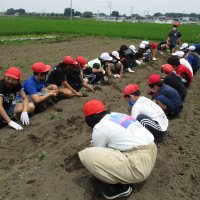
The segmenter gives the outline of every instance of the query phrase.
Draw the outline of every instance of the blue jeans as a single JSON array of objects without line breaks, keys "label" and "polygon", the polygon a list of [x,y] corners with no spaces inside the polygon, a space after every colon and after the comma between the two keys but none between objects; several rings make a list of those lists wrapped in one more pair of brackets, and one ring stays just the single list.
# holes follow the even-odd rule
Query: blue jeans
[{"label": "blue jeans", "polygon": [[[6,109],[5,110],[8,115],[8,116],[12,116],[14,113],[14,109],[16,105],[14,102]],[[3,120],[2,116],[0,116],[0,123],[4,123],[3,122],[4,118]]]}]

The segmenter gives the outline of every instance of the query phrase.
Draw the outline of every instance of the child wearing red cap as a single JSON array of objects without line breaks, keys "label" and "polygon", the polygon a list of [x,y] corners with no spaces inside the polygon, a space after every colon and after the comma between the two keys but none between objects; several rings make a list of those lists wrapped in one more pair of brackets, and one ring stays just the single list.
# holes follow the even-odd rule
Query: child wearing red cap
[{"label": "child wearing red cap", "polygon": [[134,84],[132,84],[126,86],[123,91],[123,95],[126,100],[130,102],[131,100],[132,107],[131,112],[131,116],[136,119],[146,128],[153,134],[155,139],[160,139],[164,137],[165,137],[168,125],[168,120],[164,112],[161,108],[159,108],[161,107],[151,100],[141,95],[138,85]]},{"label": "child wearing red cap", "polygon": [[45,64],[41,62],[37,62],[32,65],[33,75],[28,78],[23,84],[23,87],[26,94],[29,98],[29,100],[33,102],[36,106],[37,111],[40,112],[40,107],[43,111],[43,106],[40,104],[45,102],[51,98],[57,96],[57,86],[55,85],[46,85],[46,79],[51,68],[50,66]]},{"label": "child wearing red cap", "polygon": [[156,102],[164,111],[168,116],[172,116],[172,117],[177,115],[182,111],[183,105],[181,98],[177,91],[173,88],[165,84],[161,81],[161,77],[157,74],[151,74],[153,75],[149,76],[148,81],[149,86],[154,93],[153,97],[152,95],[152,100]]},{"label": "child wearing red cap", "polygon": [[[79,64],[73,57],[69,56],[65,56],[62,63],[59,63],[51,72],[47,81],[48,84],[54,84],[58,86],[58,91],[59,95],[66,97],[70,97],[75,96],[82,97],[84,93],[80,92],[83,86],[85,86],[92,91],[94,91],[93,88],[89,87],[84,81],[81,72],[82,65]],[[83,63],[83,57],[79,58],[82,63]]]},{"label": "child wearing red cap", "polygon": [[[4,120],[11,127],[17,130],[19,130],[23,129],[21,125],[13,121],[12,121],[10,117],[14,114],[22,113],[21,114],[20,120],[24,126],[29,124],[29,119],[28,112],[33,112],[35,108],[33,103],[29,103],[26,95],[24,91],[20,82],[21,72],[18,68],[14,67],[10,67],[4,74],[4,78],[0,80],[0,122],[1,124]],[[19,92],[22,97],[23,101],[24,102],[16,102],[16,94]]]},{"label": "child wearing red cap", "polygon": [[95,91],[92,86],[93,85],[88,84],[89,82],[89,80],[85,77],[84,76],[83,70],[86,68],[87,68],[87,63],[86,59],[82,56],[78,56],[75,60],[78,62],[77,67],[79,68],[80,72],[80,74],[79,75],[82,81],[82,86],[89,90],[89,91],[94,92],[95,92]]},{"label": "child wearing red cap", "polygon": [[157,153],[157,148],[155,144],[153,135],[146,129],[134,118],[125,114],[113,112],[109,113],[102,102],[98,100],[91,100],[85,103],[83,108],[86,122],[93,129],[92,138],[92,143],[93,147],[87,148],[79,152],[79,157],[81,161],[91,174],[105,183],[107,183],[104,188],[103,192],[103,196],[108,199],[113,199],[130,195],[132,191],[130,184],[142,182],[148,178],[155,164]]},{"label": "child wearing red cap", "polygon": [[58,65],[54,67],[52,71],[51,71],[47,81],[47,84],[55,84],[58,88],[58,94],[61,96],[66,97],[79,96],[79,97],[83,96],[81,92],[79,92],[79,90],[82,86],[82,81],[80,75],[80,71],[77,66],[78,63],[73,57],[69,56],[65,56],[63,60],[64,61],[58,64]]},{"label": "child wearing red cap", "polygon": [[176,90],[177,90],[177,91],[181,97],[182,100],[184,100],[186,96],[187,92],[187,90],[182,81],[181,82],[181,78],[174,73],[174,71],[173,67],[169,64],[164,64],[163,66],[162,64],[161,71],[163,80],[163,84],[164,83],[170,86]]},{"label": "child wearing red cap", "polygon": [[192,81],[193,76],[191,71],[185,65],[181,64],[179,59],[178,56],[172,55],[172,56],[168,58],[167,63],[171,65],[174,69],[177,75],[180,76],[183,83],[186,87],[188,87]]}]

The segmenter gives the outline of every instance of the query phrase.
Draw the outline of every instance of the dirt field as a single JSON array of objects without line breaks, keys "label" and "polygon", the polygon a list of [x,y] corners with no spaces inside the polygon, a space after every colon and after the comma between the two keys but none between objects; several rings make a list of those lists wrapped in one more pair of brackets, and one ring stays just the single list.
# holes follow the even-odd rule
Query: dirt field
[{"label": "dirt field", "polygon": [[[123,87],[130,83],[139,83],[143,95],[147,96],[148,89],[146,83],[147,77],[153,72],[159,72],[161,62],[163,65],[166,61],[166,56],[158,55],[159,60],[137,68],[135,73],[126,73],[122,79],[109,80],[108,84],[102,86],[102,90],[97,90],[95,94],[89,93],[88,97],[77,98],[77,97],[59,102],[44,112],[36,115],[31,118],[31,125],[18,132],[8,127],[0,128],[0,200],[99,200],[104,199],[101,194],[101,183],[91,176],[81,164],[77,156],[78,151],[88,146],[91,138],[91,129],[87,127],[84,121],[82,111],[83,103],[90,99],[96,98],[104,101],[110,110],[120,112],[129,113],[128,107],[121,95]],[[200,78],[200,72],[195,77],[184,103],[184,108],[179,117],[170,121],[168,136],[163,142],[158,144],[158,155],[156,164],[154,169],[147,181],[141,184],[134,185],[134,193],[127,199],[134,200],[200,200],[200,134],[200,92],[199,88]],[[62,61],[63,56],[68,54],[75,57],[80,54],[86,56],[87,59],[92,59],[98,57],[102,51],[106,51],[110,52],[118,49],[121,44],[130,44],[136,42],[129,40],[88,37],[83,37],[69,42],[45,43],[39,42],[32,44],[17,46],[0,46],[0,70],[6,66],[20,66],[24,73],[23,80],[31,74],[30,67],[34,62],[43,61],[53,66]]]}]

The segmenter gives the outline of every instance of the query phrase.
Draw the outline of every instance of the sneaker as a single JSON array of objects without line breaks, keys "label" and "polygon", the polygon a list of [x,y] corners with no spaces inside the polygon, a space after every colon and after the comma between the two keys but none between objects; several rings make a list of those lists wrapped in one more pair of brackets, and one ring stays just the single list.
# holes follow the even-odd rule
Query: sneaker
[{"label": "sneaker", "polygon": [[130,68],[128,68],[127,71],[133,73],[134,71]]},{"label": "sneaker", "polygon": [[153,56],[152,61],[156,61],[158,59],[154,57]]},{"label": "sneaker", "polygon": [[132,191],[132,187],[128,185],[118,184],[114,184],[116,185],[109,185],[108,188],[107,186],[103,192],[103,196],[108,199],[113,199],[121,197],[129,196],[130,195]]}]

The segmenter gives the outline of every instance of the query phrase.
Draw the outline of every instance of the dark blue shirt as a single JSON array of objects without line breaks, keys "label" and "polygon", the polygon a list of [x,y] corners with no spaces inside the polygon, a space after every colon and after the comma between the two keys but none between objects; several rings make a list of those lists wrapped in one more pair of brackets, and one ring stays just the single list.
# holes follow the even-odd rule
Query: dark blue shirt
[{"label": "dark blue shirt", "polygon": [[173,88],[163,83],[159,89],[156,95],[152,97],[154,98],[152,99],[156,99],[155,100],[160,96],[162,95],[165,96],[173,102],[177,109],[177,111],[181,111],[183,107],[183,104],[180,96],[177,91]]},{"label": "dark blue shirt", "polygon": [[193,70],[193,73],[195,73],[199,70],[200,66],[200,56],[199,58],[198,54],[191,52],[191,54],[190,52],[187,58],[187,59],[191,66]]}]

